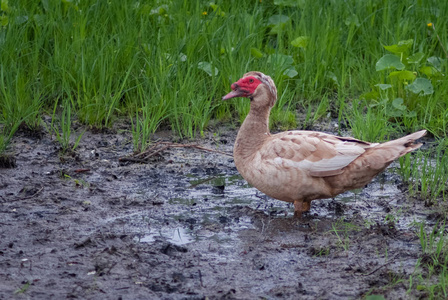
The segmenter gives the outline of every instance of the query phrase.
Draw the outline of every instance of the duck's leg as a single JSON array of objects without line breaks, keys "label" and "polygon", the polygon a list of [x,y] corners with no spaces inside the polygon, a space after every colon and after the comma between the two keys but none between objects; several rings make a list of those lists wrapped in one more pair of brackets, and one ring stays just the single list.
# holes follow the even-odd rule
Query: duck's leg
[{"label": "duck's leg", "polygon": [[294,202],[294,217],[300,218],[302,217],[302,213],[304,210],[304,204],[302,200],[297,200],[295,201]]},{"label": "duck's leg", "polygon": [[302,202],[302,211],[304,212],[308,212],[310,210],[311,206],[311,201],[306,201]]},{"label": "duck's leg", "polygon": [[296,217],[301,218],[303,212],[306,212],[310,210],[311,201],[307,201],[298,200],[294,201],[294,217]]}]

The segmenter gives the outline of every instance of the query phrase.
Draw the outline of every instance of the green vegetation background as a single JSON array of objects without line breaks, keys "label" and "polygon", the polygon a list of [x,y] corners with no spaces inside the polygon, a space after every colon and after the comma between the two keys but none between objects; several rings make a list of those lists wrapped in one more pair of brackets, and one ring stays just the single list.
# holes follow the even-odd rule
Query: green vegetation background
[{"label": "green vegetation background", "polygon": [[[70,120],[74,118],[87,125],[99,128],[111,126],[116,118],[128,118],[132,126],[135,150],[146,149],[151,134],[162,126],[168,127],[181,136],[192,137],[203,132],[211,120],[226,122],[243,119],[248,111],[248,102],[243,100],[221,101],[221,96],[229,91],[231,83],[250,70],[259,70],[273,77],[279,89],[279,101],[272,113],[272,125],[282,129],[307,127],[330,114],[350,126],[356,137],[374,141],[387,139],[392,132],[405,132],[425,128],[438,137],[446,137],[448,113],[446,67],[448,1],[331,0],[185,1],[148,1],[126,0],[122,1],[30,0],[9,1],[1,0],[0,25],[0,150],[4,151],[8,142],[20,125],[36,130],[42,127],[41,115],[46,114],[54,118],[50,129],[58,133],[59,139],[70,136]],[[306,122],[298,121],[296,111],[306,113]]]}]

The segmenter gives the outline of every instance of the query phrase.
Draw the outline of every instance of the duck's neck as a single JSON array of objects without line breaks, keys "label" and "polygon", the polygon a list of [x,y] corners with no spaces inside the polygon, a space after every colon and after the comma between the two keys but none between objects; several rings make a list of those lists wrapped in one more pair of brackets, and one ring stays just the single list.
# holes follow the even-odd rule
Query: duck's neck
[{"label": "duck's neck", "polygon": [[237,157],[246,158],[250,156],[258,150],[262,146],[266,139],[270,136],[269,127],[269,118],[270,110],[269,108],[263,109],[259,109],[252,107],[249,113],[245,119],[238,133],[235,144],[234,149],[234,156]]}]

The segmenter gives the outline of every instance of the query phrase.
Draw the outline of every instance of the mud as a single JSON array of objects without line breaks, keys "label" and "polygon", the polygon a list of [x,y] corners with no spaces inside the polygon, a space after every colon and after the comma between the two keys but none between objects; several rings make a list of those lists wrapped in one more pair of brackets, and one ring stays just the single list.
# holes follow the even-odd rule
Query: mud
[{"label": "mud", "polygon": [[[110,133],[86,131],[75,153],[61,156],[56,140],[47,133],[38,138],[21,131],[13,140],[13,145],[16,168],[0,169],[0,299],[61,299],[65,298],[96,299],[358,299],[370,294],[382,294],[388,299],[407,299],[422,296],[414,289],[408,291],[407,281],[413,272],[421,252],[414,222],[426,221],[431,212],[421,201],[410,198],[392,166],[364,189],[343,194],[334,199],[313,201],[311,212],[299,220],[292,218],[293,209],[290,204],[271,199],[249,186],[238,174],[230,156],[188,148],[176,148],[165,151],[150,164],[123,163],[118,159],[132,154],[131,135],[124,126]],[[236,131],[222,128],[218,134],[210,134],[197,142],[202,146],[231,153]],[[154,138],[170,139],[170,135],[162,132]]]}]

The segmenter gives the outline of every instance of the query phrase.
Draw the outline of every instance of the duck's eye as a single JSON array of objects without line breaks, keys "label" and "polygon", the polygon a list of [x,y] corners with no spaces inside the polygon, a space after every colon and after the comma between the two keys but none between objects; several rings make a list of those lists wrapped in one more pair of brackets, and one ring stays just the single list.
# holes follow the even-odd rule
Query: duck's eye
[{"label": "duck's eye", "polygon": [[249,83],[251,84],[255,82],[254,81],[253,79],[249,79]]}]

